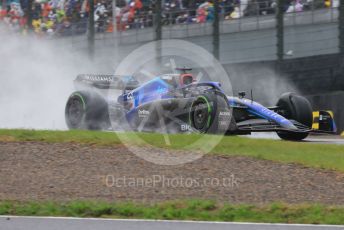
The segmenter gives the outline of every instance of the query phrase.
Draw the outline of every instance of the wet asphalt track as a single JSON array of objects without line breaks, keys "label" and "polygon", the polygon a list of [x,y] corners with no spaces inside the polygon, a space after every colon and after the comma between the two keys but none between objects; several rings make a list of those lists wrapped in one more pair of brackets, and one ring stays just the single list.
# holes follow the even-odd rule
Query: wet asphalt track
[{"label": "wet asphalt track", "polygon": [[313,138],[315,137],[310,137],[305,140],[305,142],[308,142],[320,144],[331,144],[344,145],[344,139],[342,138],[330,138],[326,137],[328,138],[321,137]]},{"label": "wet asphalt track", "polygon": [[145,230],[210,230],[255,230],[312,230],[310,229],[319,230],[327,230],[344,229],[344,226],[314,225],[297,225],[275,224],[260,224],[238,223],[205,222],[177,221],[156,221],[134,220],[121,220],[99,219],[64,218],[18,217],[4,217],[0,217],[0,230],[80,230],[78,229],[87,230],[95,229],[100,230],[132,230],[136,229]]},{"label": "wet asphalt track", "polygon": [[[342,137],[338,135],[311,135],[306,139],[302,142],[308,143],[325,144],[329,144],[344,145],[344,137]],[[280,140],[280,138],[274,133],[254,133],[251,135],[246,136],[249,138],[260,139],[267,139]]]}]

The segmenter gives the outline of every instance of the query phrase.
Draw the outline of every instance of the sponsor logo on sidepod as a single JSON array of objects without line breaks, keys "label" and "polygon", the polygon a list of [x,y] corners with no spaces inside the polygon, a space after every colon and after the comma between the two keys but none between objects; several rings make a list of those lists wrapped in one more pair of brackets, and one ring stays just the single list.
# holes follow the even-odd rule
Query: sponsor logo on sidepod
[{"label": "sponsor logo on sidepod", "polygon": [[230,112],[222,111],[221,111],[219,115],[222,116],[231,116],[231,113]]},{"label": "sponsor logo on sidepod", "polygon": [[138,113],[139,117],[148,117],[150,114],[150,112],[146,110],[138,110]]},{"label": "sponsor logo on sidepod", "polygon": [[182,124],[181,127],[181,131],[186,132],[187,131],[191,131],[192,130],[190,125],[186,124]]}]

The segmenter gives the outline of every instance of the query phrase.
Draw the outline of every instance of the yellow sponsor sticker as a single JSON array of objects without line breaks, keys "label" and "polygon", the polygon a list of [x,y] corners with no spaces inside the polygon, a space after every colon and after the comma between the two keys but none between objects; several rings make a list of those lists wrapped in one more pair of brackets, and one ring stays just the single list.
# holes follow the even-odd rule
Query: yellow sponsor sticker
[{"label": "yellow sponsor sticker", "polygon": [[313,120],[312,129],[319,129],[319,122],[314,122],[315,120],[315,118],[319,118],[320,116],[320,112],[319,111],[315,111],[314,113],[313,111]]},{"label": "yellow sponsor sticker", "polygon": [[320,111],[316,111],[314,112],[313,113],[313,119],[320,116]]}]

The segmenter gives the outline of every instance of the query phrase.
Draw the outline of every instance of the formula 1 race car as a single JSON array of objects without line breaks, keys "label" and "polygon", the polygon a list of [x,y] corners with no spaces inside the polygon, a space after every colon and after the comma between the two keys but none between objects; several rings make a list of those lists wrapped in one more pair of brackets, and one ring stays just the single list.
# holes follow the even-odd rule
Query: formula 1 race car
[{"label": "formula 1 race car", "polygon": [[[70,96],[66,105],[65,114],[67,126],[71,129],[101,129],[106,130],[118,128],[122,130],[147,131],[154,131],[172,133],[188,133],[193,132],[202,133],[246,135],[255,132],[276,132],[280,138],[287,140],[303,140],[311,133],[336,133],[336,126],[332,115],[325,111],[320,111],[322,116],[317,118],[317,126],[323,129],[312,129],[313,119],[313,112],[310,102],[304,97],[291,93],[285,93],[279,99],[275,107],[265,107],[250,99],[245,98],[245,93],[241,91],[237,97],[227,96],[221,88],[221,84],[217,82],[197,82],[192,74],[188,73],[189,69],[181,69],[181,74],[167,74],[159,76],[141,85],[133,76],[96,75],[79,75],[75,81],[77,91]],[[109,96],[115,90],[122,90],[116,98]],[[102,93],[105,89],[106,93]]]}]

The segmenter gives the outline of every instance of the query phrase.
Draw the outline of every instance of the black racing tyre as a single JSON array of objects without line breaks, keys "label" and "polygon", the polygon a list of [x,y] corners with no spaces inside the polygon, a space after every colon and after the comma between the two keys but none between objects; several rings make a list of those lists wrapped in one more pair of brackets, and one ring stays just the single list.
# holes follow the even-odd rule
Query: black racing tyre
[{"label": "black racing tyre", "polygon": [[198,132],[203,133],[218,133],[216,134],[224,133],[228,130],[232,119],[231,112],[228,105],[227,101],[223,95],[211,94],[204,94],[196,97],[191,104],[190,108],[189,117],[189,122],[191,127]]},{"label": "black racing tyre", "polygon": [[98,94],[93,92],[83,91],[79,91],[73,93],[69,98],[66,105],[65,110],[65,117],[66,123],[69,129],[76,129],[97,130],[101,130],[108,129],[110,126],[108,107],[107,103],[103,97]]},{"label": "black racing tyre", "polygon": [[[313,120],[312,107],[309,101],[305,98],[301,96],[297,95],[293,93],[286,93],[282,95],[276,105],[284,112],[282,114],[285,118],[295,120],[304,125],[310,128],[312,127]],[[310,134],[306,132],[299,132],[278,131],[277,133],[280,138],[285,140],[300,141],[306,138]]]}]

